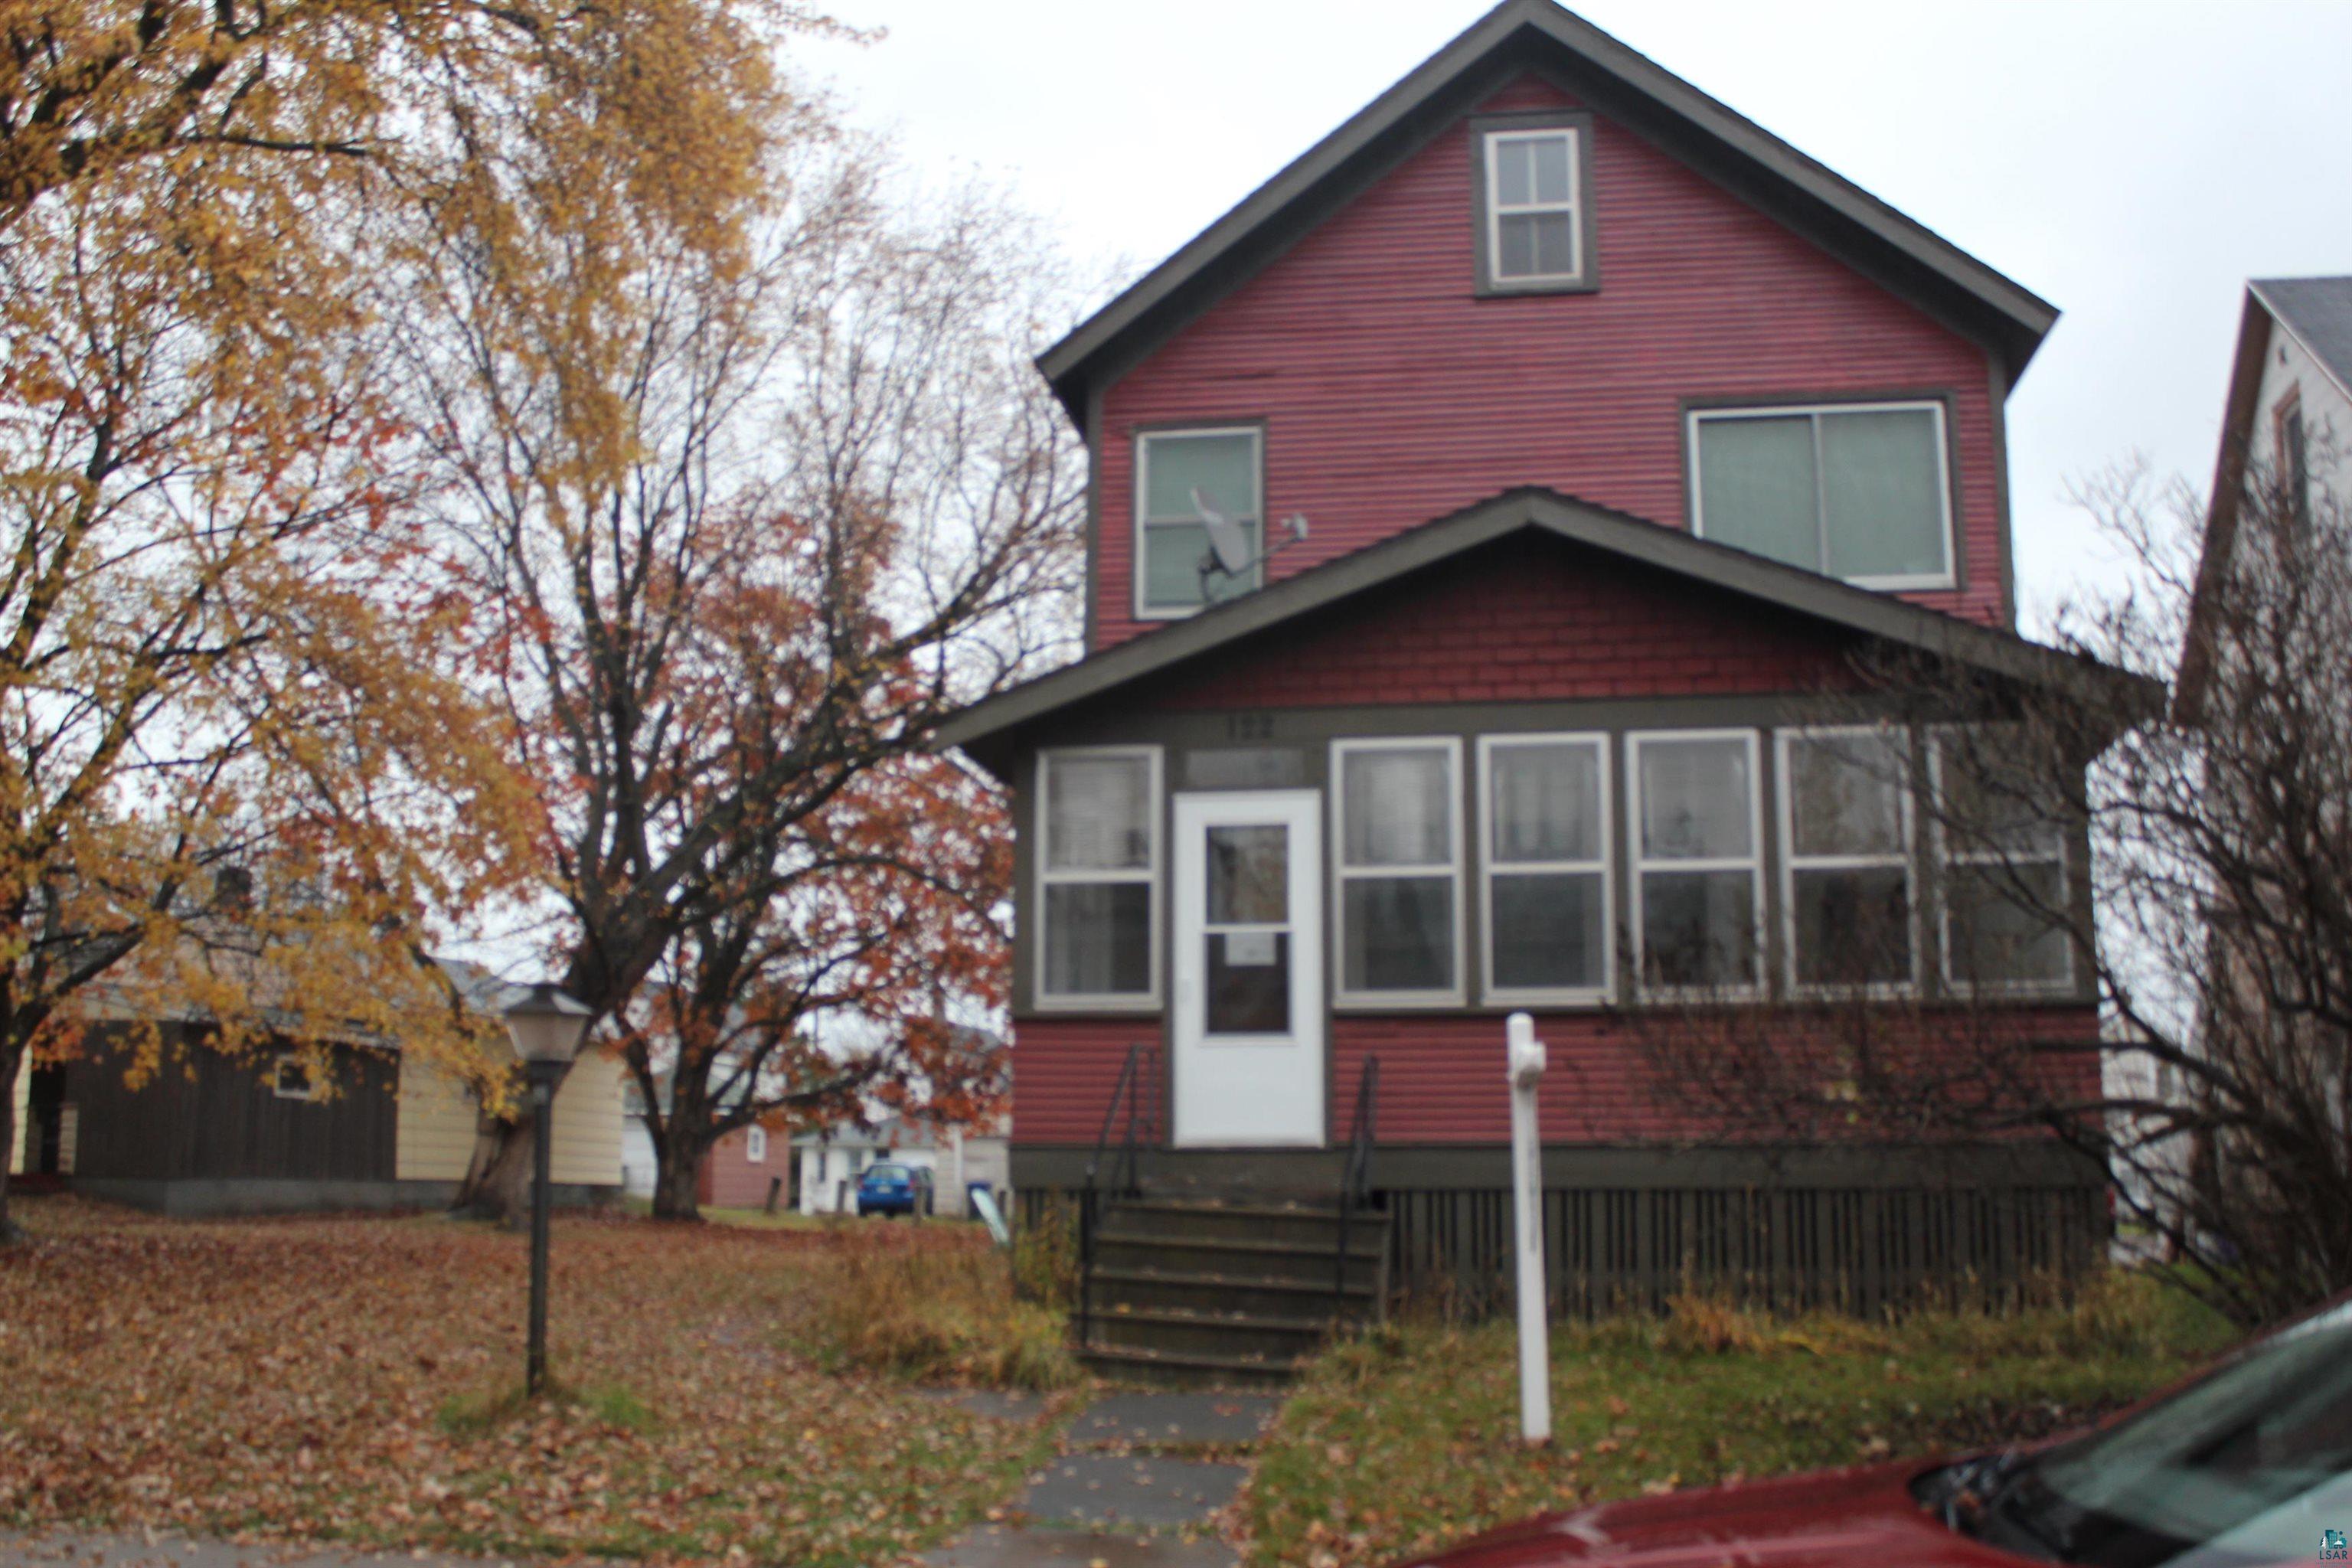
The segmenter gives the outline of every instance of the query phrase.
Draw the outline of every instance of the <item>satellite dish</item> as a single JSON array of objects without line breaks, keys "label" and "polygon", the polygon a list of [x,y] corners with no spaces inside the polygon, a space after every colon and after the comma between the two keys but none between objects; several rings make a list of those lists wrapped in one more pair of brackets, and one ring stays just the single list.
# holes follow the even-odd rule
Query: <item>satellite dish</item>
[{"label": "satellite dish", "polygon": [[1191,499],[1206,531],[1216,568],[1230,575],[1238,575],[1249,570],[1255,563],[1248,536],[1240,525],[1216,510],[1211,500],[1197,487],[1191,490]]}]

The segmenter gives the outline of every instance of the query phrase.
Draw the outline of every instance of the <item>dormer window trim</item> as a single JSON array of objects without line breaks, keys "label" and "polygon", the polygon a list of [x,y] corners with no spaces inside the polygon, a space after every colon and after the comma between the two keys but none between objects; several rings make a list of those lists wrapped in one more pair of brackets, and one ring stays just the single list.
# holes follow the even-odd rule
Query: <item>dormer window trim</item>
[{"label": "dormer window trim", "polygon": [[[1472,117],[1470,121],[1476,270],[1475,291],[1481,298],[1592,292],[1600,288],[1591,179],[1592,116],[1580,110],[1551,110]],[[1499,271],[1503,251],[1503,224],[1510,216],[1568,214],[1575,263],[1570,270],[1505,278]],[[1525,201],[1505,202],[1499,193],[1502,149],[1509,144],[1564,137],[1569,143],[1565,197],[1531,195]]]}]

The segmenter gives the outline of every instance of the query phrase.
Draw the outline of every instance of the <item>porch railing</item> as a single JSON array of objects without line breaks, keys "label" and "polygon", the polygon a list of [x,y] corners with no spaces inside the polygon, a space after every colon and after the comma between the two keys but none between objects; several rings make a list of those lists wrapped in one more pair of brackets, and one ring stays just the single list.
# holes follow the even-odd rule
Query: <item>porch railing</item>
[{"label": "porch railing", "polygon": [[1339,1210],[1334,1292],[1336,1298],[1344,1297],[1347,1283],[1351,1223],[1354,1211],[1369,1203],[1370,1162],[1377,1137],[1377,1099],[1380,1070],[1378,1056],[1367,1056],[1361,1068],[1352,1116],[1349,1159],[1342,1176]]},{"label": "porch railing", "polygon": [[[1144,1065],[1148,1057],[1148,1044],[1139,1041],[1131,1044],[1108,1103],[1095,1150],[1087,1166],[1079,1212],[1079,1297],[1076,1305],[1076,1338],[1081,1346],[1090,1342],[1091,1300],[1094,1285],[1096,1238],[1102,1198],[1106,1196],[1134,1196],[1139,1194],[1139,1143]],[[1125,1112],[1123,1135],[1114,1150],[1113,1136],[1119,1127],[1122,1109]],[[1106,1159],[1111,1162],[1108,1183],[1104,1181]]]}]

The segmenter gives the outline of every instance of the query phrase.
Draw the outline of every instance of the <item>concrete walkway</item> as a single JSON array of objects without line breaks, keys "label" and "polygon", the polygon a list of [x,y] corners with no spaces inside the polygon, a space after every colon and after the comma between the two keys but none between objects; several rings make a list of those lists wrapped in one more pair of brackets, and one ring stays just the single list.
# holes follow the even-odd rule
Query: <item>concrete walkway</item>
[{"label": "concrete walkway", "polygon": [[1240,1460],[1273,1418],[1280,1401],[1268,1395],[1187,1393],[1125,1393],[1099,1398],[1076,1417],[1058,1458],[1034,1476],[1004,1523],[990,1525],[923,1558],[929,1568],[1026,1568],[1033,1564],[1100,1564],[1104,1568],[1238,1568],[1236,1557],[1213,1533],[1213,1516],[1234,1499],[1248,1471]]},{"label": "concrete walkway", "polygon": [[[1055,1459],[1033,1475],[1003,1522],[989,1525],[921,1559],[930,1568],[1236,1568],[1238,1560],[1214,1531],[1213,1517],[1233,1500],[1248,1471],[1243,1461],[1280,1406],[1274,1395],[1185,1393],[1116,1393],[1095,1400],[1076,1417]],[[428,1553],[369,1553],[293,1544],[237,1545],[163,1533],[63,1531],[29,1536],[0,1533],[0,1568],[509,1568],[499,1563]],[[942,1396],[984,1418],[1026,1422],[1039,1413],[1034,1396],[967,1393]]]}]

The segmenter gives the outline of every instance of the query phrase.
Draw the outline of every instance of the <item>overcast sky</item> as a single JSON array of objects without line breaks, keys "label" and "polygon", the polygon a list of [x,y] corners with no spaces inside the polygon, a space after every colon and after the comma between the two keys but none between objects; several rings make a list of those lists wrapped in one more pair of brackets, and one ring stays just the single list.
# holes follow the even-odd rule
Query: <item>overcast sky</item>
[{"label": "overcast sky", "polygon": [[[2063,315],[2011,399],[2010,426],[2019,580],[2029,621],[2103,564],[2093,532],[2062,499],[2067,482],[2141,452],[2158,472],[2209,482],[2231,349],[2245,278],[2352,272],[2352,0],[2244,0],[1920,4],[1916,0],[1590,0],[1580,15],[2057,305]],[[982,173],[1058,225],[1074,257],[1128,281],[1165,257],[1485,12],[1477,0],[840,0],[831,13],[888,35],[870,47],[806,46],[802,63],[834,82],[864,122],[897,132],[906,161],[922,174]]]}]

